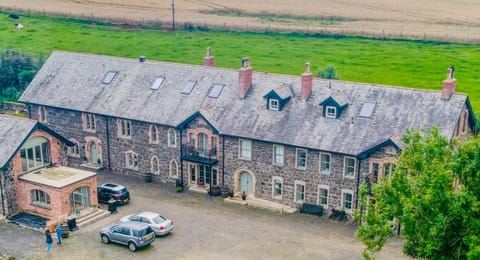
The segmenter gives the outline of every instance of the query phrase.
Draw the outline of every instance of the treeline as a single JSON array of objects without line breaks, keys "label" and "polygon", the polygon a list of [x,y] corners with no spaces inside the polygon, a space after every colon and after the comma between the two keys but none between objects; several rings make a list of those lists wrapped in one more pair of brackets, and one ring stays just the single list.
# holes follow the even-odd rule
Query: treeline
[{"label": "treeline", "polygon": [[37,72],[43,63],[43,59],[41,55],[37,60],[24,53],[22,53],[12,49],[4,49],[0,56],[0,100],[7,101],[16,101],[20,96],[34,77]]}]

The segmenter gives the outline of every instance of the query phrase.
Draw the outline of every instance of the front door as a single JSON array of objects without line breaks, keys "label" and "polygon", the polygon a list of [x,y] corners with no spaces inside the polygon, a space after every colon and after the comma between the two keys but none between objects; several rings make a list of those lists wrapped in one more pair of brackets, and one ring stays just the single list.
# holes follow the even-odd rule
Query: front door
[{"label": "front door", "polygon": [[248,195],[249,194],[253,193],[253,179],[249,172],[242,172],[240,175],[240,192],[241,192],[245,191]]},{"label": "front door", "polygon": [[90,202],[89,195],[89,187],[86,186],[78,188],[71,193],[70,198],[70,204],[72,213],[78,214],[80,210],[90,207],[89,200]]},{"label": "front door", "polygon": [[99,156],[97,146],[95,142],[92,142],[90,145],[90,156],[91,160],[90,163],[93,164],[99,164]]}]

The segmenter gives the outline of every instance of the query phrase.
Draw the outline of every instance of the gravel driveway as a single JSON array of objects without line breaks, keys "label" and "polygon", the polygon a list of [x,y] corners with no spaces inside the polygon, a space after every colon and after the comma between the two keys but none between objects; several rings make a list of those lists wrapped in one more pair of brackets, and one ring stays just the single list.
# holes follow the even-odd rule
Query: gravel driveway
[{"label": "gravel driveway", "polygon": [[[62,246],[54,245],[53,250],[49,255],[45,250],[44,236],[37,232],[26,230],[17,226],[0,221],[0,252],[14,255],[22,259],[42,259],[48,257],[52,259],[124,259],[129,257],[133,259],[205,259],[213,258],[227,259],[361,259],[362,243],[354,236],[355,226],[303,214],[283,214],[260,209],[224,203],[220,197],[214,197],[190,192],[176,193],[174,185],[167,185],[155,183],[145,183],[142,178],[117,175],[108,173],[97,176],[99,184],[108,180],[126,185],[131,193],[132,203],[118,207],[118,214],[114,214],[105,219],[81,228],[64,241]],[[157,211],[174,220],[176,226],[172,234],[159,238],[150,246],[133,253],[126,247],[113,244],[105,245],[101,243],[98,232],[101,227],[120,218],[125,215],[145,210]],[[407,259],[401,252],[401,240],[392,238],[377,259]]]}]

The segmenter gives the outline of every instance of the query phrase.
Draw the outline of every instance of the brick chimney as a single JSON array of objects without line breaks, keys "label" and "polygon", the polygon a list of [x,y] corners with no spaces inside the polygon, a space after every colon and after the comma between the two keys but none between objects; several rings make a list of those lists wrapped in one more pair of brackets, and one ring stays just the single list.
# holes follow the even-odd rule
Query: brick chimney
[{"label": "brick chimney", "polygon": [[246,57],[242,59],[242,66],[239,70],[239,89],[238,93],[240,98],[244,98],[252,84],[253,70],[252,66],[251,68],[250,65],[250,58]]},{"label": "brick chimney", "polygon": [[203,59],[203,65],[209,67],[215,67],[215,63],[214,56],[211,55],[211,48],[209,47],[208,46],[206,55]]},{"label": "brick chimney", "polygon": [[306,101],[309,97],[311,95],[312,89],[313,79],[313,75],[310,71],[310,64],[308,61],[305,65],[305,71],[301,76],[301,97],[302,101]]},{"label": "brick chimney", "polygon": [[447,77],[443,82],[443,89],[441,95],[441,99],[447,101],[450,99],[451,95],[455,92],[456,82],[457,82],[455,78],[454,77],[454,72],[455,70],[453,66],[451,66],[447,71]]}]

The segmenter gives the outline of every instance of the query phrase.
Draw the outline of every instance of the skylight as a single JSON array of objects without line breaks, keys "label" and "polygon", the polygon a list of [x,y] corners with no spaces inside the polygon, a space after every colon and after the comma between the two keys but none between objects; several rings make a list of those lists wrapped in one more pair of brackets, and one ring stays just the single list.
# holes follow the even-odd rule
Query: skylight
[{"label": "skylight", "polygon": [[153,83],[150,87],[150,89],[154,90],[158,90],[164,81],[165,79],[165,77],[157,77]]},{"label": "skylight", "polygon": [[213,98],[218,98],[222,90],[223,90],[224,84],[220,84],[216,83],[215,85],[214,83],[212,90],[209,92],[208,97]]},{"label": "skylight", "polygon": [[118,74],[118,71],[109,71],[104,77],[102,81],[103,84],[109,84],[113,81],[114,77]]},{"label": "skylight", "polygon": [[189,80],[185,85],[181,93],[184,94],[190,94],[195,86],[197,82],[198,81],[193,80]]},{"label": "skylight", "polygon": [[362,117],[371,117],[373,113],[374,109],[376,105],[376,103],[374,102],[365,102],[363,105],[359,116]]}]

